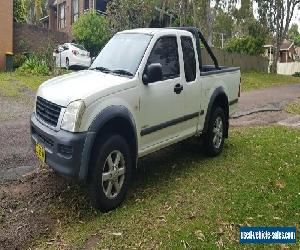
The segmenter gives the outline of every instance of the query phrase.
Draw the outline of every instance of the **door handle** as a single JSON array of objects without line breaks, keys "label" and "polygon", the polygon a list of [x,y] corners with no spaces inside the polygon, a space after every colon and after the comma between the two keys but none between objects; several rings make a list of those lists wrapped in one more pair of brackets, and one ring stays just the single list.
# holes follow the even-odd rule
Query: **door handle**
[{"label": "door handle", "polygon": [[177,94],[180,94],[183,90],[183,85],[179,84],[176,84],[174,88],[174,92]]}]

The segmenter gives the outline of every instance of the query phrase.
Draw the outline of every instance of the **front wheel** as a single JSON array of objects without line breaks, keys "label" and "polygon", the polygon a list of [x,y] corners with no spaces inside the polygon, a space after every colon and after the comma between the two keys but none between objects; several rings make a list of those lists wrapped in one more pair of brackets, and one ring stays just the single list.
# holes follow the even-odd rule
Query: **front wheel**
[{"label": "front wheel", "polygon": [[106,212],[114,209],[120,205],[124,200],[129,186],[131,175],[132,163],[129,146],[125,139],[119,135],[106,136],[106,139],[99,141],[95,149],[94,153],[96,156],[93,162],[93,170],[90,179],[89,187],[91,200],[94,206],[101,211]]},{"label": "front wheel", "polygon": [[206,152],[211,156],[216,156],[220,154],[222,152],[224,144],[225,139],[226,125],[225,115],[223,109],[219,107],[216,107],[213,111],[209,121],[208,129],[207,132],[204,137],[204,144]]}]

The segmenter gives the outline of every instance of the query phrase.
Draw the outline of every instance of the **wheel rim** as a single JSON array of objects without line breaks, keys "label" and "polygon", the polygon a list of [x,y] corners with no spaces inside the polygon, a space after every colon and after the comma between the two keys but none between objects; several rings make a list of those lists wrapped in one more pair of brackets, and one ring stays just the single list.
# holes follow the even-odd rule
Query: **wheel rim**
[{"label": "wheel rim", "polygon": [[218,149],[221,146],[223,138],[223,121],[221,117],[217,117],[217,119],[215,121],[213,128],[213,135],[214,133],[213,139],[213,143],[214,147]]},{"label": "wheel rim", "polygon": [[103,191],[105,195],[108,199],[113,199],[118,196],[121,190],[124,183],[126,167],[125,164],[125,160],[123,155],[120,151],[116,150],[109,154],[106,160],[103,168],[102,179],[102,183]]}]

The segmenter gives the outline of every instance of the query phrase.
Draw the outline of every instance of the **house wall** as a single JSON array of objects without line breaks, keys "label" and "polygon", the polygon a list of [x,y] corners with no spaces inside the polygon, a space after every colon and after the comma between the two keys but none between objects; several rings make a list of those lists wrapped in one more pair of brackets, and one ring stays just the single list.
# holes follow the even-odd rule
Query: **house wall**
[{"label": "house wall", "polygon": [[0,16],[0,70],[4,70],[5,68],[5,53],[9,52],[13,52],[13,0],[4,0],[6,1],[1,1]]},{"label": "house wall", "polygon": [[[72,24],[72,0],[57,0],[57,12],[52,11],[52,12],[50,15],[50,23],[52,23],[51,28],[57,30],[71,34]],[[66,23],[66,27],[62,29],[58,27],[59,15],[59,5],[63,3],[65,3],[65,13]],[[78,0],[79,8],[79,16],[83,14],[84,12],[84,8],[85,0]],[[89,8],[92,9],[94,5],[93,2],[95,0],[88,0],[89,2]]]},{"label": "house wall", "polygon": [[63,32],[55,31],[40,27],[33,25],[17,23],[14,23],[14,36],[13,40],[14,48],[14,53],[16,54],[26,52],[35,52],[40,50],[45,49],[50,46],[53,47],[59,44],[65,43],[70,41],[70,38],[68,34]]}]

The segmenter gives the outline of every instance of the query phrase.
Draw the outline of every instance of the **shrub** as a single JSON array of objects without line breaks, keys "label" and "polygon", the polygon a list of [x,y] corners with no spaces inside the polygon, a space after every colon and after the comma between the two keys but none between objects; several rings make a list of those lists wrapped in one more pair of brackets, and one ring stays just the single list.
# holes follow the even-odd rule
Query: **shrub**
[{"label": "shrub", "polygon": [[225,49],[229,52],[234,53],[246,54],[251,55],[259,55],[263,53],[264,51],[263,44],[264,46],[264,40],[259,38],[257,38],[250,36],[244,36],[246,37],[233,38],[228,42]]},{"label": "shrub", "polygon": [[23,74],[44,75],[49,75],[49,69],[46,64],[38,59],[37,56],[33,55],[25,60],[21,67],[18,68],[17,71]]},{"label": "shrub", "polygon": [[292,75],[295,77],[300,77],[300,72],[296,72]]},{"label": "shrub", "polygon": [[26,55],[22,54],[15,54],[13,60],[13,65],[15,69],[20,67],[26,60],[27,59]]},{"label": "shrub", "polygon": [[107,17],[97,14],[97,12],[92,10],[79,17],[72,27],[72,33],[77,43],[83,44],[87,50],[91,53],[92,56],[96,56],[107,42],[111,35],[106,18]]}]

